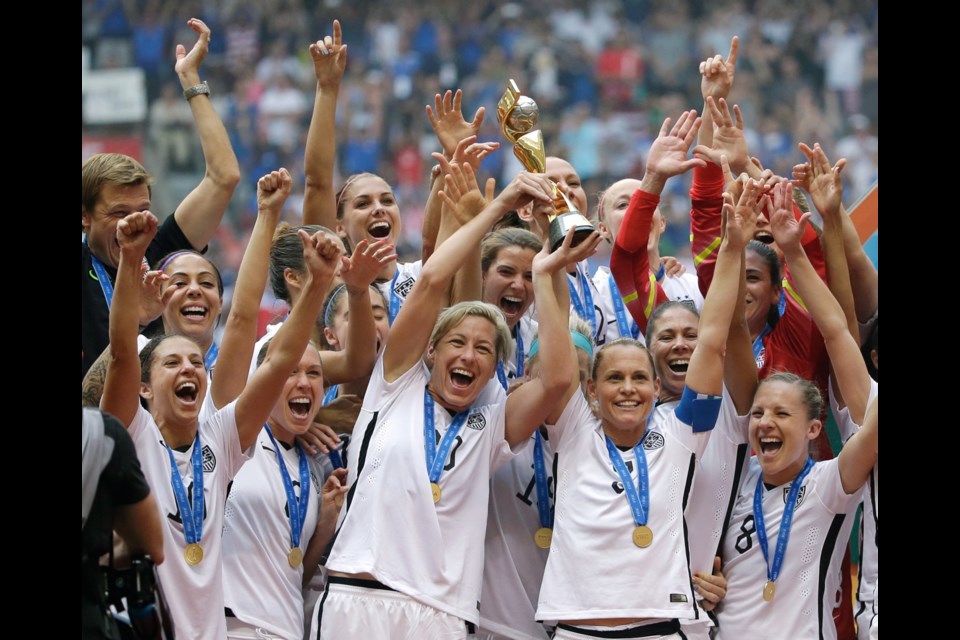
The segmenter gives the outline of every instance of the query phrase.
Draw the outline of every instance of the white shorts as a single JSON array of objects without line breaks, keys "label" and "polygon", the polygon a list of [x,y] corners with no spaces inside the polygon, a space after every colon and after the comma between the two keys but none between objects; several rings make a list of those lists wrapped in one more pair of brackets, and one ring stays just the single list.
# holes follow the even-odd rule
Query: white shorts
[{"label": "white shorts", "polygon": [[227,633],[227,640],[283,640],[282,636],[272,634],[262,629],[247,624],[234,617],[226,617]]},{"label": "white shorts", "polygon": [[856,613],[857,633],[858,640],[869,640],[871,637],[871,628],[878,614],[874,602],[864,601],[858,603],[858,608]]},{"label": "white shorts", "polygon": [[554,640],[595,640],[599,638],[642,638],[648,640],[685,640],[687,636],[683,633],[677,619],[652,623],[639,623],[607,627],[582,625],[573,626],[561,623],[557,628]]},{"label": "white shorts", "polygon": [[406,595],[372,581],[330,577],[326,591],[315,609],[312,631],[319,629],[319,635],[313,636],[325,640],[352,638],[374,638],[386,640],[461,640],[467,637],[467,628],[464,620],[417,601]]}]

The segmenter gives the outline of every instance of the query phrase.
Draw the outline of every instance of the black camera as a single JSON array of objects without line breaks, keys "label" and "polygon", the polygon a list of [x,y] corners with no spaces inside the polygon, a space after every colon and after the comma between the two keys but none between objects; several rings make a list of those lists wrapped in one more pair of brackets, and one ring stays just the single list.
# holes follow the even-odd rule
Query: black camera
[{"label": "black camera", "polygon": [[[171,619],[157,579],[154,561],[148,555],[140,554],[131,558],[129,567],[121,569],[110,567],[104,567],[105,591],[107,595],[107,602],[119,612],[127,611],[129,619],[129,627],[120,629],[122,636],[139,640],[170,640],[174,637]],[[121,618],[117,620],[122,623],[127,622]]]}]

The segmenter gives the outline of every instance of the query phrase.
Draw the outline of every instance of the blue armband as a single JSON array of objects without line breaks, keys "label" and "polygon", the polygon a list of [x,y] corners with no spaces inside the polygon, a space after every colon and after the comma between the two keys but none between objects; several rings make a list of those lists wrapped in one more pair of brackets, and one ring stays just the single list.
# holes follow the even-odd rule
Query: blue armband
[{"label": "blue armband", "polygon": [[685,386],[680,401],[675,410],[675,414],[682,422],[691,426],[694,433],[698,433],[712,430],[716,423],[719,413],[722,397],[700,394]]}]

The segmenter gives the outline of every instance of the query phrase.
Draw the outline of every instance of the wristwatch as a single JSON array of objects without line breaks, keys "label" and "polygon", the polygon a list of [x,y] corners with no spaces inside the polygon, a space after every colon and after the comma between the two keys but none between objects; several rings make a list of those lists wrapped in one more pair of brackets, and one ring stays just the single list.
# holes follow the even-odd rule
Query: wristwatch
[{"label": "wristwatch", "polygon": [[204,81],[196,85],[190,87],[183,91],[184,98],[188,101],[198,95],[210,95],[210,91],[208,83]]}]

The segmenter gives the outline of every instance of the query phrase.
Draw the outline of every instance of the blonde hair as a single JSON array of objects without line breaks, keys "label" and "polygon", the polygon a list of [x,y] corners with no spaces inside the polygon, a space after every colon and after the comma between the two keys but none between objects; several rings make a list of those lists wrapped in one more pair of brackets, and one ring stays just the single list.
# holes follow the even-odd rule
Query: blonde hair
[{"label": "blonde hair", "polygon": [[478,301],[465,301],[454,305],[442,311],[436,322],[429,342],[430,346],[435,348],[441,339],[468,316],[474,316],[484,318],[493,324],[495,329],[495,345],[497,361],[506,361],[512,354],[512,337],[503,315],[499,308],[491,304]]}]

